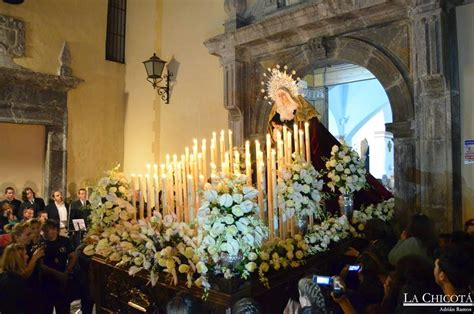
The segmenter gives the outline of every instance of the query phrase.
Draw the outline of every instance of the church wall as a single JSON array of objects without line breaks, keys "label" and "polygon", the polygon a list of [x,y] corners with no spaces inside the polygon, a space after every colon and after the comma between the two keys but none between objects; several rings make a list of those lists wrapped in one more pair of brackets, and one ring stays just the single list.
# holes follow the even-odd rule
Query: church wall
[{"label": "church wall", "polygon": [[123,162],[125,65],[105,60],[105,47],[107,16],[107,0],[44,0],[42,1],[26,1],[20,5],[10,5],[0,2],[0,13],[22,19],[26,24],[26,56],[15,60],[19,64],[34,71],[52,74],[56,74],[59,63],[58,59],[64,40],[69,43],[72,60],[73,75],[84,80],[77,88],[70,91],[68,96],[67,184],[69,193],[74,195],[77,188],[91,182],[114,164]]},{"label": "church wall", "polygon": [[171,96],[169,105],[161,101],[159,116],[159,123],[154,131],[159,133],[159,156],[163,161],[165,154],[183,154],[185,146],[192,146],[193,137],[198,139],[205,138],[210,139],[212,132],[228,128],[227,112],[223,105],[223,71],[218,58],[209,54],[203,42],[209,38],[223,32],[222,25],[226,18],[224,10],[223,2],[211,0],[196,1],[192,0],[163,0],[158,2],[162,5],[162,18],[160,39],[161,53],[160,58],[166,61],[172,60],[172,69],[175,73],[173,78]]},{"label": "church wall", "polygon": [[[464,140],[469,139],[474,139],[474,126],[473,122],[474,118],[474,92],[472,87],[474,86],[474,4],[457,7],[457,28],[459,59],[460,90],[461,102],[461,133],[462,145],[464,145]],[[474,217],[474,165],[465,165],[463,159],[462,172],[463,216],[463,221]],[[461,151],[464,152],[464,146]]]},{"label": "church wall", "polygon": [[16,198],[21,200],[21,192],[24,187],[29,186],[40,196],[45,196],[41,193],[43,186],[43,169],[45,150],[45,127],[38,125],[24,125],[8,123],[0,123],[0,134],[2,150],[1,151],[1,159],[9,162],[0,162],[0,172],[1,176],[0,185],[0,194],[2,199],[6,187],[10,186],[14,188],[16,192]]},{"label": "church wall", "polygon": [[157,35],[160,27],[157,18],[157,0],[143,0],[141,1],[128,1],[127,5],[126,62],[125,84],[126,100],[125,131],[124,148],[124,172],[129,173],[143,173],[146,163],[155,163],[155,130],[158,125],[156,118],[156,111],[160,109],[157,93],[146,80],[146,72],[142,62],[150,58],[155,51],[159,56],[157,48]]}]

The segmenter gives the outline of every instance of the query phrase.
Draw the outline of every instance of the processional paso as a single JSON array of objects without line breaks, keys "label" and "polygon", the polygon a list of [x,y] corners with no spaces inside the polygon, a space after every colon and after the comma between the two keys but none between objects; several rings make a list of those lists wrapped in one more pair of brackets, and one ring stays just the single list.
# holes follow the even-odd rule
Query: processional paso
[{"label": "processional paso", "polygon": [[[217,134],[213,131],[211,140],[202,139],[200,146],[197,139],[193,140],[192,148],[186,147],[183,155],[166,155],[165,162],[160,165],[146,165],[146,174],[132,174],[133,203],[139,206],[138,219],[152,216],[152,209],[161,210],[163,214],[173,214],[177,220],[192,224],[196,222],[197,213],[201,204],[201,192],[206,189],[206,184],[214,184],[223,177],[246,175],[247,185],[255,185],[258,191],[259,218],[266,223],[270,231],[270,237],[278,236],[284,239],[288,232],[292,237],[295,233],[295,216],[284,213],[284,205],[278,197],[278,183],[283,170],[292,164],[295,158],[311,163],[310,125],[308,120],[317,116],[316,110],[306,102],[300,105],[294,97],[301,97],[298,85],[299,78],[293,79],[294,73],[287,73],[286,65],[282,72],[278,66],[264,74],[267,81],[262,83],[262,92],[267,94],[264,98],[273,108],[270,115],[269,128],[265,141],[265,154],[259,141],[246,141],[244,148],[233,146],[233,135],[231,130],[220,132],[219,144],[217,140]],[[314,222],[314,216],[310,214],[307,218],[311,226]],[[292,126],[289,122],[294,122]]]}]

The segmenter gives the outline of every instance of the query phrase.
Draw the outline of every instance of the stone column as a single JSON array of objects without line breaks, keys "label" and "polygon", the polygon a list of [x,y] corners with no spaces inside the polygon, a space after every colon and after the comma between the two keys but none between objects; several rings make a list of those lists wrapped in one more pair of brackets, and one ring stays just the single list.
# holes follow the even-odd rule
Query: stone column
[{"label": "stone column", "polygon": [[386,124],[386,129],[393,134],[394,146],[394,159],[395,163],[394,172],[395,183],[394,188],[394,193],[396,200],[396,215],[403,225],[408,223],[410,216],[417,212],[419,207],[417,203],[417,178],[416,141],[413,121],[395,122]]},{"label": "stone column", "polygon": [[413,27],[414,73],[415,107],[415,119],[418,142],[417,152],[418,160],[418,177],[419,185],[417,189],[419,205],[422,213],[426,214],[435,221],[437,229],[443,232],[450,232],[453,227],[453,216],[458,213],[460,204],[454,197],[453,189],[455,185],[453,172],[455,168],[453,157],[452,136],[452,127],[459,127],[459,123],[452,123],[451,91],[448,80],[446,34],[446,27],[445,14],[439,5],[439,1],[431,0],[418,5],[412,8],[410,16]]},{"label": "stone column", "polygon": [[44,195],[49,198],[53,191],[59,190],[63,192],[64,197],[66,197],[67,152],[67,130],[66,126],[46,126],[46,151],[45,162],[44,185]]},{"label": "stone column", "polygon": [[227,51],[221,58],[221,60],[224,72],[224,106],[228,111],[228,124],[233,133],[233,137],[234,145],[238,146],[243,144],[244,136],[244,119],[243,115],[244,109],[243,102],[245,98],[246,87],[245,80],[245,66],[244,62],[238,61],[236,57],[235,50],[233,51]]}]

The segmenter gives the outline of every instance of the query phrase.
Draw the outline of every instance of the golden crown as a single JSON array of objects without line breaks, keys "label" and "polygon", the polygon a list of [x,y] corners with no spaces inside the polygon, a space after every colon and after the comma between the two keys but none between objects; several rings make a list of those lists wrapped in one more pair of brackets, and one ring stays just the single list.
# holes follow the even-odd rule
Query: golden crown
[{"label": "golden crown", "polygon": [[270,74],[264,73],[263,75],[266,80],[261,82],[262,87],[261,92],[265,94],[264,99],[267,100],[270,105],[273,105],[272,101],[274,102],[276,99],[276,94],[279,89],[285,88],[295,97],[301,94],[298,84],[300,80],[299,76],[296,78],[292,77],[296,74],[296,71],[287,72],[288,68],[286,65],[283,67],[283,71],[280,70],[280,65],[276,65],[276,67],[266,69]]}]

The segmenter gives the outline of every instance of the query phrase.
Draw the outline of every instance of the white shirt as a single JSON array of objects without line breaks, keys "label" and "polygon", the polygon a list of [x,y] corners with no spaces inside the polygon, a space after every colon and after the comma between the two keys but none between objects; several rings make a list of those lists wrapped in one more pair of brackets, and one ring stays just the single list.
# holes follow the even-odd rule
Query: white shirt
[{"label": "white shirt", "polygon": [[55,203],[58,210],[59,218],[60,222],[60,226],[61,228],[65,228],[66,227],[68,218],[67,217],[67,211],[64,203],[60,205],[56,203]]}]

